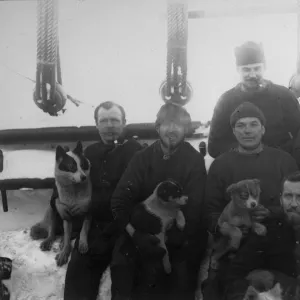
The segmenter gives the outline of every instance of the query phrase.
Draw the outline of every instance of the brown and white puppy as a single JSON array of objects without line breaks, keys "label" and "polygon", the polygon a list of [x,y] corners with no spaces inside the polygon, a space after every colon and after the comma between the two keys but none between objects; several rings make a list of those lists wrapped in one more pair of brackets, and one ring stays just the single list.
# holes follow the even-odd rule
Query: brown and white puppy
[{"label": "brown and white puppy", "polygon": [[56,152],[55,175],[55,183],[58,195],[53,201],[46,213],[44,220],[31,228],[31,235],[34,239],[38,239],[40,235],[47,233],[47,238],[42,242],[40,247],[42,251],[46,251],[50,250],[56,237],[58,223],[63,222],[63,242],[61,246],[61,251],[57,254],[56,259],[57,265],[61,266],[67,263],[71,250],[72,219],[79,215],[73,211],[75,206],[80,207],[80,212],[80,216],[84,215],[84,221],[80,233],[78,251],[85,254],[88,250],[88,244],[87,239],[92,217],[88,213],[91,201],[92,188],[89,175],[90,171],[90,163],[83,153],[83,148],[81,142],[78,142],[74,150],[68,151],[57,145]]},{"label": "brown and white puppy", "polygon": [[212,267],[217,265],[218,258],[220,258],[230,250],[237,249],[239,248],[243,234],[240,228],[244,226],[252,230],[259,235],[265,235],[267,231],[265,226],[256,222],[252,222],[250,214],[250,211],[254,209],[259,205],[261,189],[260,188],[260,181],[257,179],[246,179],[248,180],[243,180],[229,186],[226,191],[231,195],[231,200],[223,211],[218,221],[218,225],[223,236],[215,245],[215,250],[212,256],[212,262],[211,260]]},{"label": "brown and white puppy", "polygon": [[140,204],[136,205],[132,213],[130,223],[136,230],[155,235],[160,241],[160,245],[166,252],[163,258],[163,265],[166,273],[171,273],[171,266],[166,245],[166,232],[172,225],[175,220],[179,229],[183,230],[186,224],[184,215],[180,208],[187,203],[188,197],[183,194],[183,189],[181,185],[172,179],[169,179],[158,184],[153,193],[144,201]]}]

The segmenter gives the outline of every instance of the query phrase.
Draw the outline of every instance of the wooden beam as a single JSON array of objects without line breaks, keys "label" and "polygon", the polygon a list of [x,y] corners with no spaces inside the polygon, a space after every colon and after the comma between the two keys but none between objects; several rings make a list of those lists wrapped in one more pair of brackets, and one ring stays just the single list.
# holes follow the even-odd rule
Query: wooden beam
[{"label": "wooden beam", "polygon": [[297,13],[297,1],[295,0],[238,0],[202,0],[198,1],[190,0],[189,5],[189,18],[192,19],[210,18],[229,17],[238,17],[258,15],[271,14],[278,14]]}]

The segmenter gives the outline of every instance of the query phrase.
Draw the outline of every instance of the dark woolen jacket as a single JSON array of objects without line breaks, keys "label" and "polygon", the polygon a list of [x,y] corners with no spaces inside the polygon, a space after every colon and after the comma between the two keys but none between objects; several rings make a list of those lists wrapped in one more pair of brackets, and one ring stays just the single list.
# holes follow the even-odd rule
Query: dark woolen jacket
[{"label": "dark woolen jacket", "polygon": [[112,195],[120,179],[128,164],[136,152],[142,149],[142,146],[136,141],[131,139],[121,144],[113,147],[105,145],[102,141],[88,146],[85,150],[85,154],[91,164],[91,170],[90,175],[92,183],[92,199],[91,212],[94,220],[97,220],[101,222],[111,221],[113,220],[111,210],[110,203]]},{"label": "dark woolen jacket", "polygon": [[261,109],[266,118],[266,132],[263,138],[263,142],[267,145],[273,147],[278,147],[292,154],[292,137],[296,137],[300,127],[300,111],[298,102],[294,95],[285,87],[267,81],[267,85],[265,89],[257,92],[245,92],[241,90],[240,84],[224,93],[220,98],[215,107],[211,123],[208,144],[208,153],[214,158],[236,146],[236,140],[233,134],[230,124],[230,117],[234,110],[242,103],[247,101],[252,103]]},{"label": "dark woolen jacket", "polygon": [[113,214],[116,221],[123,230],[129,222],[132,209],[136,204],[147,199],[153,192],[158,183],[171,177],[183,186],[184,192],[188,197],[188,204],[182,209],[186,220],[186,226],[184,232],[185,240],[188,241],[186,260],[196,265],[195,261],[200,260],[200,253],[203,249],[199,250],[201,247],[205,249],[206,245],[206,233],[202,224],[203,216],[203,207],[206,176],[206,171],[203,156],[197,151],[187,142],[183,142],[176,151],[168,159],[164,159],[159,140],[145,149],[137,153],[129,164],[118,184],[112,197],[111,204]]},{"label": "dark woolen jacket", "polygon": [[214,232],[220,215],[230,200],[229,196],[226,192],[228,186],[241,180],[255,178],[259,179],[261,184],[261,204],[272,210],[280,206],[280,197],[281,183],[284,177],[298,169],[296,162],[291,155],[279,149],[264,146],[263,151],[257,154],[243,154],[233,150],[227,152],[221,155],[214,160],[209,169],[206,187],[206,216],[210,231]]}]

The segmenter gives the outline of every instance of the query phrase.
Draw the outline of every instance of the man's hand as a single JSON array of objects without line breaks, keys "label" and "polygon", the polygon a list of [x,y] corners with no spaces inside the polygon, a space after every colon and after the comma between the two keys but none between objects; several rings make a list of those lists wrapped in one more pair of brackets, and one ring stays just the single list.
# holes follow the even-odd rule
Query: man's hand
[{"label": "man's hand", "polygon": [[261,205],[256,206],[251,212],[251,218],[253,222],[260,222],[264,220],[265,218],[269,217],[270,213],[270,211],[268,209]]},{"label": "man's hand", "polygon": [[165,250],[161,247],[159,245],[159,239],[153,235],[145,233],[142,233],[137,230],[136,229],[132,237],[134,243],[139,251],[143,257],[161,258],[165,255]]}]

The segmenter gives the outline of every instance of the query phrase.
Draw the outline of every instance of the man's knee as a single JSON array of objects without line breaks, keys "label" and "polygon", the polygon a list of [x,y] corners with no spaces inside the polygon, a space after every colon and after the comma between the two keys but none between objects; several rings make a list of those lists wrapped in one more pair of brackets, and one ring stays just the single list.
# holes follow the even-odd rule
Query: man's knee
[{"label": "man's knee", "polygon": [[132,262],[127,264],[113,265],[110,269],[112,285],[111,290],[112,288],[112,293],[123,297],[130,297],[131,293],[133,289],[135,278],[135,266]]},{"label": "man's knee", "polygon": [[90,267],[90,256],[88,255],[80,254],[78,250],[74,248],[72,252],[71,256],[67,269],[75,269],[73,268],[80,269],[85,269]]}]

